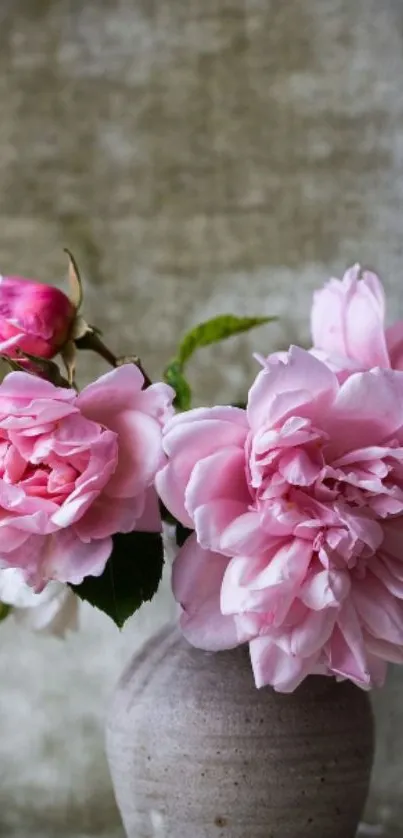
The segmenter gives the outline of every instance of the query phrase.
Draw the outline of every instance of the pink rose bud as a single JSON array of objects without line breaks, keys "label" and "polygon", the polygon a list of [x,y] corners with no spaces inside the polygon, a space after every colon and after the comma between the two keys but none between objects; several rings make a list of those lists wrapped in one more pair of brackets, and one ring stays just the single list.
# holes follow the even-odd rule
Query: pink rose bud
[{"label": "pink rose bud", "polygon": [[44,358],[53,358],[67,342],[76,316],[76,307],[63,292],[54,287],[16,276],[0,277],[0,353],[17,359],[20,351]]},{"label": "pink rose bud", "polygon": [[403,370],[403,320],[398,321],[385,328],[385,293],[379,277],[371,271],[361,269],[361,265],[357,264],[347,270],[341,280],[332,277],[323,288],[314,293],[311,317],[311,326],[314,354],[326,363],[338,376],[342,381],[354,372],[379,367],[389,369]]}]

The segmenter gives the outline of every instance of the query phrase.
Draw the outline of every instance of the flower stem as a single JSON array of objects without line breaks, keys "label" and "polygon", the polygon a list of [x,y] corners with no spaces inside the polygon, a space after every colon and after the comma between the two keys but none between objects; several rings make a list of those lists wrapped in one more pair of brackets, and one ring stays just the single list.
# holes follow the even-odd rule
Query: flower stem
[{"label": "flower stem", "polygon": [[116,356],[103,342],[97,332],[91,329],[81,337],[76,339],[75,343],[78,349],[85,349],[94,351],[110,364],[112,367],[116,368],[126,363],[131,363],[136,365],[144,377],[144,389],[150,386],[152,382],[144,369],[138,356]]}]

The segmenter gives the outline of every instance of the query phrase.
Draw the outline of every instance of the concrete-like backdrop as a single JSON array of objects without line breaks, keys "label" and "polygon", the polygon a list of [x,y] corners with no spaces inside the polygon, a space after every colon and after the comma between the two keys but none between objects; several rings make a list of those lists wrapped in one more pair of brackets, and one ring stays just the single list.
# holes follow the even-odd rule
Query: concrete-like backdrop
[{"label": "concrete-like backdrop", "polygon": [[[158,376],[181,331],[201,319],[218,312],[278,314],[280,323],[201,355],[191,367],[198,402],[241,399],[255,368],[251,348],[265,352],[294,341],[309,341],[308,315],[313,288],[358,259],[380,271],[387,287],[389,318],[403,317],[403,6],[394,0],[162,0],[0,0],[0,270],[62,283],[66,265],[62,247],[70,247],[85,273],[86,316],[102,328],[116,351],[140,353],[151,375]],[[103,616],[84,607],[81,632],[64,642],[33,636],[9,622],[0,626],[0,835],[12,838],[81,838],[122,836],[103,753],[103,718],[114,682],[133,648],[174,610],[166,583],[157,602],[131,621],[121,636]],[[403,819],[403,745],[402,676],[392,674],[387,689],[375,699],[379,721],[379,748],[370,815],[398,825]],[[104,369],[102,363],[83,357],[82,382]]]}]

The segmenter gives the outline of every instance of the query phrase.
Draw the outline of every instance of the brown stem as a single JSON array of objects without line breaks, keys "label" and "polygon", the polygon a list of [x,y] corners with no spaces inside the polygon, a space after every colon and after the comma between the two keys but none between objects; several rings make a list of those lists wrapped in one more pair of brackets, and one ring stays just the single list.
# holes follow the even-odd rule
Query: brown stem
[{"label": "brown stem", "polygon": [[142,374],[144,378],[144,382],[143,389],[145,389],[151,385],[152,383],[151,379],[149,378],[142,365],[140,361],[140,358],[136,363],[137,366]]},{"label": "brown stem", "polygon": [[75,343],[78,349],[86,349],[94,351],[98,354],[112,366],[115,367],[118,365],[118,359],[101,340],[99,336],[96,332],[90,331],[83,336],[75,340]]},{"label": "brown stem", "polygon": [[125,364],[130,363],[136,365],[142,374],[144,378],[144,382],[143,389],[145,389],[151,385],[152,383],[151,379],[148,376],[143,367],[139,357],[137,356],[122,356],[117,359],[117,366],[121,366]]},{"label": "brown stem", "polygon": [[144,377],[144,382],[143,389],[145,389],[153,383],[145,371],[138,356],[123,356],[119,357],[115,356],[103,342],[95,331],[90,331],[83,336],[74,341],[78,349],[86,349],[94,351],[98,354],[112,366],[116,368],[126,363],[131,363],[136,365]]}]

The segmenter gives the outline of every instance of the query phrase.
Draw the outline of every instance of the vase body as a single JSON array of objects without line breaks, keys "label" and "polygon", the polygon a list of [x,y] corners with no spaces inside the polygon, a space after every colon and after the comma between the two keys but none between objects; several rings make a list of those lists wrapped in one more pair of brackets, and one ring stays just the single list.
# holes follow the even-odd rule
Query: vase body
[{"label": "vase body", "polygon": [[354,838],[367,793],[373,754],[373,720],[368,696],[348,682],[338,683],[328,677],[310,677],[291,695],[276,694],[270,687],[259,690],[254,685],[247,647],[211,655],[191,647],[172,626],[157,634],[134,658],[120,680],[111,705],[107,728],[107,753],[117,800],[128,838]]}]

